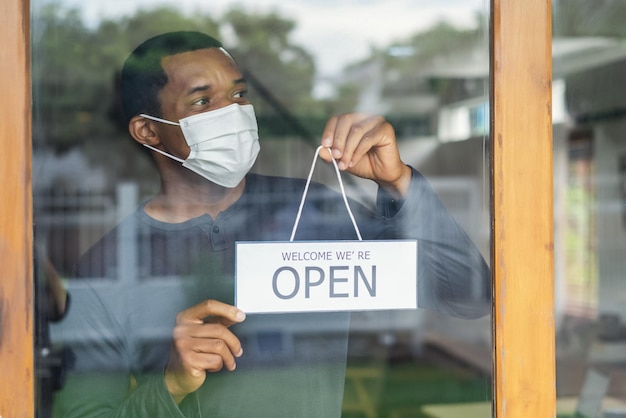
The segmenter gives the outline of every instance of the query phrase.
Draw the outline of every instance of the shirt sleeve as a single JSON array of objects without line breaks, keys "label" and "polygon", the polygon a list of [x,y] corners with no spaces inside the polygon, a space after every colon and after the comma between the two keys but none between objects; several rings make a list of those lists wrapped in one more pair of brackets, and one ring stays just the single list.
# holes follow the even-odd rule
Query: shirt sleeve
[{"label": "shirt sleeve", "polygon": [[196,394],[190,394],[178,407],[165,387],[162,376],[153,376],[143,379],[142,383],[132,388],[129,376],[121,373],[100,373],[91,371],[84,373],[71,374],[68,378],[65,388],[57,395],[56,410],[56,416],[71,418],[87,418],[91,417],[108,418],[154,417],[159,418],[171,418],[200,417],[199,410],[194,399]]},{"label": "shirt sleeve", "polygon": [[405,200],[395,200],[380,187],[377,198],[378,214],[392,223],[400,238],[418,239],[418,306],[465,318],[476,318],[489,314],[491,309],[491,273],[482,255],[463,229],[458,224],[441,202],[425,178],[416,170],[412,168],[412,178],[409,192]]}]

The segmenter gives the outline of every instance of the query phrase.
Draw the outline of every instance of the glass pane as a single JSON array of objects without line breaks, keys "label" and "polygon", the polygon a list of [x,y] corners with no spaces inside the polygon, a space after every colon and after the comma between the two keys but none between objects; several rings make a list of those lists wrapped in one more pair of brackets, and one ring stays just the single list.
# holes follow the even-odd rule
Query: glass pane
[{"label": "glass pane", "polygon": [[[208,7],[206,2],[94,2],[33,0],[33,121],[37,312],[38,417],[142,416],[297,417],[448,417],[491,416],[491,299],[488,155],[488,10],[486,1],[226,2]],[[324,145],[342,153],[333,165],[314,156],[324,137],[332,140]],[[320,149],[321,159],[328,160],[328,149]],[[234,305],[248,313],[243,321]]]},{"label": "glass pane", "polygon": [[626,16],[626,3],[617,1],[600,2],[572,0],[554,2],[553,60],[555,225],[555,270],[556,292],[557,404],[559,416],[569,417],[574,415],[612,417],[626,416],[626,289],[624,282],[626,243],[626,143],[624,135],[626,101],[621,91],[626,65],[625,31],[621,23]]}]

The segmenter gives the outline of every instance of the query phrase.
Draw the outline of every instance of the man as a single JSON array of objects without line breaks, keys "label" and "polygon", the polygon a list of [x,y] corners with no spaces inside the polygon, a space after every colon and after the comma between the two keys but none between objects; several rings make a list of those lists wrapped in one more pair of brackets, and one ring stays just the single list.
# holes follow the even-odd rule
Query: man
[{"label": "man", "polygon": [[[76,371],[58,405],[62,415],[76,417],[340,417],[346,358],[346,348],[349,314],[333,312],[283,315],[247,315],[234,306],[234,241],[288,240],[304,187],[303,180],[262,176],[249,173],[259,149],[254,112],[246,97],[246,81],[234,60],[216,39],[197,32],[174,32],[154,37],[141,44],[126,61],[122,73],[122,96],[132,138],[151,150],[161,179],[161,191],[94,246],[79,262],[77,274],[83,278],[122,277],[128,285],[107,289],[96,283],[82,294],[83,309],[74,306],[75,320],[67,322],[88,330],[89,338],[74,349],[77,355]],[[414,238],[419,240],[418,305],[463,317],[479,317],[489,312],[490,276],[485,261],[460,227],[450,217],[420,174],[401,161],[392,126],[378,115],[348,114],[329,119],[320,139],[342,170],[375,181],[379,186],[377,214],[352,203],[364,239]],[[316,183],[309,190],[296,240],[355,239],[355,233],[339,195]]]}]

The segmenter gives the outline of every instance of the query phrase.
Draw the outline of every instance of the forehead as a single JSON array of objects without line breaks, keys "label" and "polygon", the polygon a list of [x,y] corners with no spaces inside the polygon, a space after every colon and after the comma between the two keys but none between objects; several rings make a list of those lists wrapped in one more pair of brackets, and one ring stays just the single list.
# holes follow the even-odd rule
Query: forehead
[{"label": "forehead", "polygon": [[237,65],[229,54],[221,48],[207,48],[186,52],[165,57],[162,59],[161,64],[168,78],[168,82],[165,88],[185,88],[200,83],[217,83],[222,80],[231,83],[233,79],[241,78],[241,74]]}]

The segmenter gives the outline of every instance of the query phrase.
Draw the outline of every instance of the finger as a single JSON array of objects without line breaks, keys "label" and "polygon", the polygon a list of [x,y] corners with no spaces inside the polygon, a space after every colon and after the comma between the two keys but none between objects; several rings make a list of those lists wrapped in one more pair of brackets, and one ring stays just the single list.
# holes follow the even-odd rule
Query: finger
[{"label": "finger", "polygon": [[200,352],[194,352],[190,355],[189,362],[192,364],[191,369],[200,371],[217,372],[221,370],[225,367],[227,370],[232,371],[236,369],[236,364],[232,356],[230,363],[221,356],[217,354]]},{"label": "finger", "polygon": [[342,115],[334,117],[334,122],[328,124],[328,130],[326,130],[324,134],[327,142],[331,144],[328,148],[332,148],[332,156],[340,165],[340,168],[343,168],[340,163],[343,161],[343,157],[345,153],[346,143],[355,115],[351,114]]},{"label": "finger", "polygon": [[353,165],[353,153],[365,136],[366,138],[370,131],[383,121],[382,117],[378,116],[371,116],[363,114],[346,114],[334,118],[334,120],[329,121],[324,132],[324,144],[331,144],[333,156],[337,161],[339,168],[343,170]]},{"label": "finger", "polygon": [[216,300],[206,300],[181,312],[177,316],[176,323],[203,323],[205,319],[209,317],[218,318],[219,322],[220,322],[227,326],[241,322],[245,319],[245,313],[237,308],[235,307]]},{"label": "finger", "polygon": [[235,370],[236,366],[236,359],[235,357],[223,340],[202,339],[193,343],[195,348],[189,352],[188,360],[193,368],[214,372],[221,370],[224,366],[229,371]]},{"label": "finger", "polygon": [[223,346],[228,352],[236,357],[240,357],[243,352],[242,346],[240,341],[235,334],[230,331],[226,326],[219,324],[204,324],[200,325],[194,324],[184,324],[176,326],[173,332],[174,343],[178,351],[182,353],[186,350],[191,350],[198,351],[198,347],[205,347],[202,345],[209,341],[221,350]]},{"label": "finger", "polygon": [[370,151],[373,147],[377,145],[379,141],[379,128],[385,121],[381,116],[370,116],[351,124],[342,154],[341,163],[340,168],[348,168],[353,166],[359,162],[363,155]]},{"label": "finger", "polygon": [[335,129],[337,124],[338,118],[337,116],[332,116],[328,121],[326,125],[322,134],[322,145],[326,148],[332,148],[333,146],[334,137]]},{"label": "finger", "polygon": [[[355,144],[355,148],[351,152],[349,167],[351,167],[359,163],[362,158],[374,147],[380,147],[393,143],[389,140],[395,136],[392,126],[383,118],[375,118],[368,121],[373,124],[367,126],[367,131]],[[354,141],[358,140],[355,136]],[[381,163],[379,160],[377,163]]]}]

